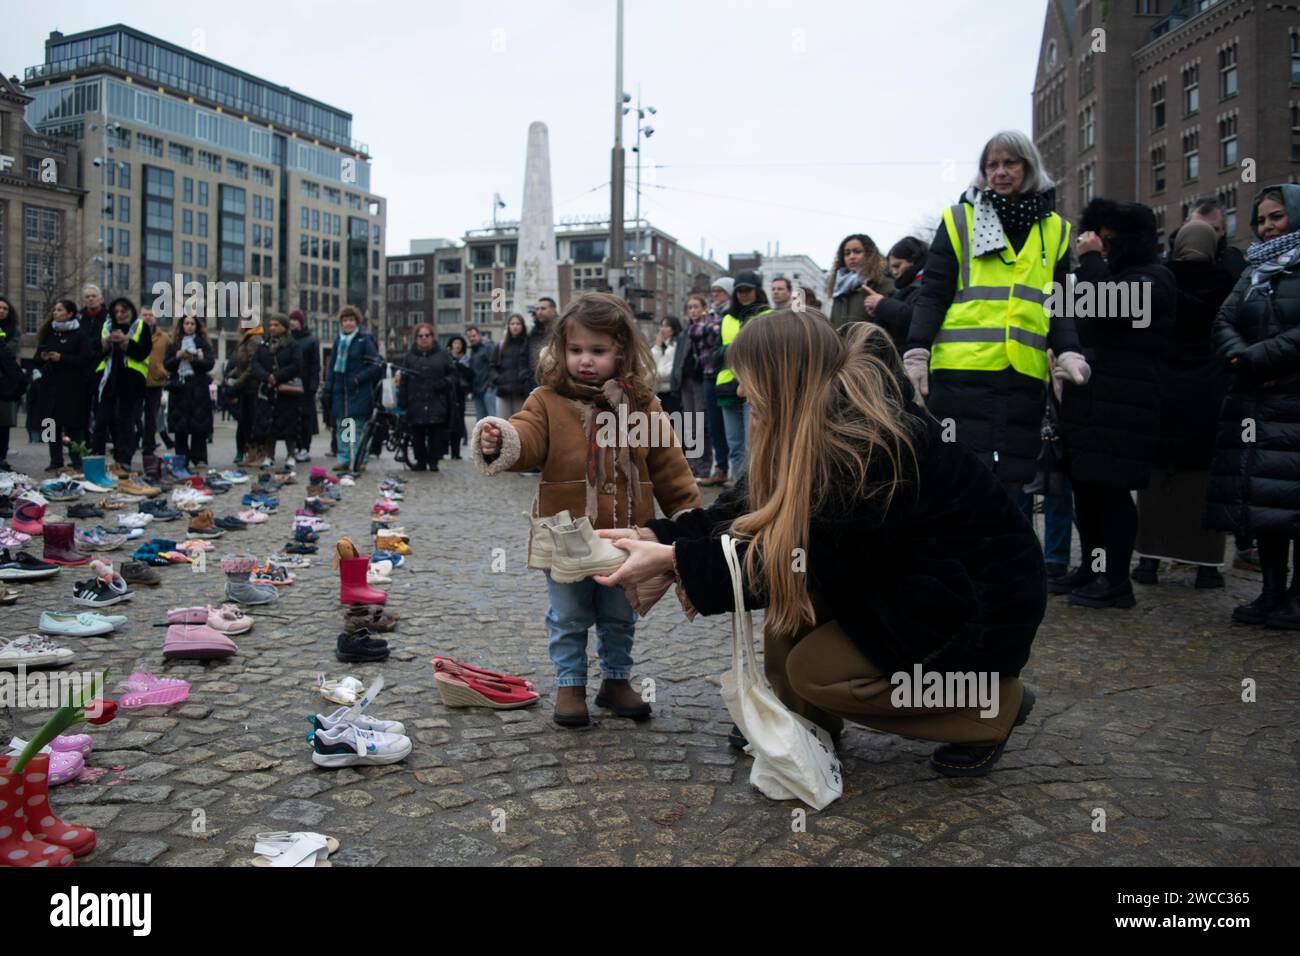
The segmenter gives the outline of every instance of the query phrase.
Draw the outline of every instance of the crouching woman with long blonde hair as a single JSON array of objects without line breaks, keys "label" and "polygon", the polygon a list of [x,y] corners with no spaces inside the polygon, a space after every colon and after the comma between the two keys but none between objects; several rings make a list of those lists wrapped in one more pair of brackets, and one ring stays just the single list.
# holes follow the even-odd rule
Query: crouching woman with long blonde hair
[{"label": "crouching woman with long blonde hair", "polygon": [[597,583],[623,586],[645,609],[675,576],[687,615],[733,612],[732,588],[719,537],[726,531],[740,542],[747,607],[766,607],[764,663],[769,682],[788,707],[838,735],[845,719],[880,731],[942,742],[930,765],[945,776],[983,776],[999,758],[1014,726],[1024,723],[1035,698],[1019,679],[1046,607],[1046,578],[1041,549],[1030,525],[991,471],[961,445],[945,440],[943,426],[912,401],[912,391],[888,334],[871,323],[853,323],[838,335],[820,312],[781,312],[753,319],[733,342],[727,355],[754,408],[747,478],[710,507],[651,522],[643,529],[600,532],[630,552],[622,568]]}]

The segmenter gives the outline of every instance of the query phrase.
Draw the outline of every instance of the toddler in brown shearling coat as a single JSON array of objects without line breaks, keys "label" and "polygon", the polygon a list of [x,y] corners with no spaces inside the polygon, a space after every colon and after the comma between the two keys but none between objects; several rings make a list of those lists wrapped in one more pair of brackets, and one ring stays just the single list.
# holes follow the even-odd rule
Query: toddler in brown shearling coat
[{"label": "toddler in brown shearling coat", "polygon": [[[595,529],[636,527],[653,518],[655,499],[669,518],[702,505],[698,489],[682,450],[648,384],[653,381],[653,361],[629,308],[620,298],[602,293],[589,293],[575,299],[560,316],[539,361],[537,379],[543,384],[531,393],[522,410],[508,420],[486,417],[475,428],[471,446],[475,462],[486,475],[542,468],[533,516],[552,516],[565,509],[575,518],[586,515]],[[556,668],[556,722],[564,726],[586,726],[587,632],[594,623],[603,681],[595,702],[621,716],[645,720],[651,710],[629,683],[636,615],[621,588],[602,587],[589,578],[571,584],[555,582],[547,571],[550,606],[547,613],[550,655]],[[623,433],[618,423],[628,422],[633,426]]]}]

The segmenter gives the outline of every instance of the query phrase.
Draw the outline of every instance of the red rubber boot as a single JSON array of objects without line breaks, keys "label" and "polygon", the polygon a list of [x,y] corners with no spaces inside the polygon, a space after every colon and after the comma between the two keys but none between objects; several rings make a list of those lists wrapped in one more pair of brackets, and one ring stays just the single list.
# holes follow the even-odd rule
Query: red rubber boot
[{"label": "red rubber boot", "polygon": [[24,809],[28,795],[27,787],[39,786],[43,792],[47,785],[48,769],[48,755],[38,755],[20,772],[9,770],[18,757],[0,758],[0,866],[25,867],[72,866],[73,854],[67,847],[37,839],[28,829]]},{"label": "red rubber boot", "polygon": [[370,587],[367,582],[368,555],[360,557],[340,560],[340,602],[345,605],[368,604],[386,604],[386,592]]},{"label": "red rubber boot", "polygon": [[87,564],[91,559],[91,555],[81,553],[75,550],[74,541],[75,524],[71,522],[45,522],[44,527],[44,561],[66,566],[75,566]]},{"label": "red rubber boot", "polygon": [[28,831],[38,840],[68,849],[77,857],[85,856],[96,848],[96,834],[89,828],[66,824],[55,816],[48,802],[49,755],[39,754],[31,760],[24,771],[25,783],[25,801],[24,810]]}]

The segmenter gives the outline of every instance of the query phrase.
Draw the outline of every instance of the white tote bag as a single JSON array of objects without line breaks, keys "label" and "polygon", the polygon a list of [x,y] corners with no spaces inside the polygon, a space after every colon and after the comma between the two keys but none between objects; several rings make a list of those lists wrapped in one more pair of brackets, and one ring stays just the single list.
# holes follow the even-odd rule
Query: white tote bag
[{"label": "white tote bag", "polygon": [[754,757],[749,781],[764,795],[775,800],[798,799],[818,811],[843,795],[843,775],[828,732],[786,708],[758,668],[755,659],[751,614],[744,608],[741,566],[734,538],[723,534],[722,545],[731,575],[736,610],[732,617],[733,643],[732,668],[721,677],[722,695],[730,715],[749,742],[748,752]]},{"label": "white tote bag", "polygon": [[391,410],[397,406],[397,384],[394,377],[393,369],[391,365],[385,365],[385,375],[382,381],[381,402],[384,408]]}]

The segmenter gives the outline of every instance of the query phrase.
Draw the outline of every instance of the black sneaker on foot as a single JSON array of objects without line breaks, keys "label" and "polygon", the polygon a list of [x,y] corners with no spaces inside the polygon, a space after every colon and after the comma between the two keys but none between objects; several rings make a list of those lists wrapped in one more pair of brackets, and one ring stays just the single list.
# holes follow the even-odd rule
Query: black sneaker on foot
[{"label": "black sneaker on foot", "polygon": [[1226,581],[1218,568],[1209,566],[1199,566],[1197,572],[1194,587],[1198,589],[1212,589],[1225,587]]},{"label": "black sneaker on foot", "polygon": [[[1007,739],[994,746],[979,746],[948,744],[937,747],[930,758],[930,767],[941,775],[949,777],[977,777],[987,775],[1000,758],[1009,739],[1009,734]],[[1036,695],[1026,686],[1013,728],[1024,724],[1036,701]]]},{"label": "black sneaker on foot", "polygon": [[1127,580],[1113,585],[1105,576],[1099,576],[1090,583],[1076,589],[1070,593],[1069,603],[1074,606],[1078,606],[1103,609],[1112,608],[1126,609],[1135,606],[1136,602],[1131,583]]},{"label": "black sneaker on foot", "polygon": [[1059,577],[1048,577],[1048,592],[1052,594],[1069,594],[1077,588],[1092,582],[1096,578],[1096,574],[1085,567],[1081,566]]},{"label": "black sneaker on foot", "polygon": [[1131,574],[1131,579],[1145,585],[1156,585],[1158,581],[1159,560],[1144,557],[1139,559],[1138,563]]}]

